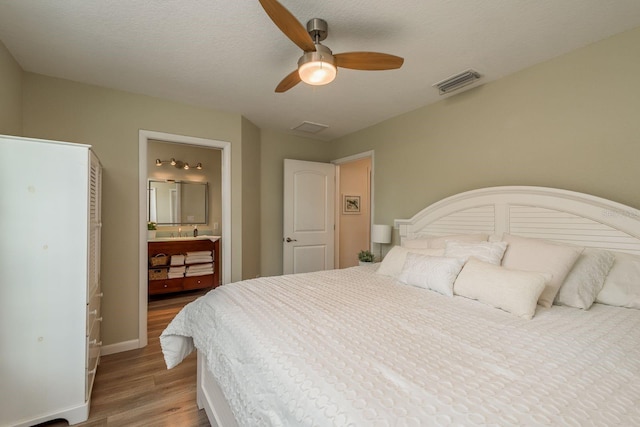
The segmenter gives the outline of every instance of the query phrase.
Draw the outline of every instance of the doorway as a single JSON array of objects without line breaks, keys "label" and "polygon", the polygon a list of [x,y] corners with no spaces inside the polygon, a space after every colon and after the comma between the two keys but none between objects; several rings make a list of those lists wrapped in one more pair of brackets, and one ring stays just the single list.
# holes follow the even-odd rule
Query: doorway
[{"label": "doorway", "polygon": [[[333,259],[333,268],[342,268],[358,265],[358,251],[365,249],[373,250],[371,242],[371,224],[373,224],[374,188],[374,152],[373,150],[338,159],[331,162],[334,167],[335,183],[331,191],[334,195],[331,209],[334,228],[332,245]],[[294,253],[288,246],[295,246],[296,238],[293,234],[294,227],[292,221],[293,215],[284,214],[283,219],[283,273],[294,272],[287,267],[295,264],[292,254]],[[285,173],[283,212],[291,211],[293,205],[287,203],[293,196],[293,179]],[[318,176],[322,175],[322,167],[329,164],[316,162],[294,161],[300,163],[308,163],[310,172],[317,172]],[[324,222],[319,220],[308,224],[318,232],[321,228],[317,225]],[[318,269],[316,263],[307,271],[314,271]],[[341,170],[345,173],[344,184],[341,175]],[[312,219],[318,216],[317,212],[311,215]],[[317,183],[323,180],[310,180]],[[350,207],[345,207],[346,203],[350,203]],[[310,166],[315,164],[318,169]],[[309,223],[308,218],[304,220]],[[341,261],[341,252],[343,257]]]},{"label": "doorway", "polygon": [[336,245],[335,262],[336,268],[346,268],[358,265],[358,253],[362,250],[371,250],[371,226],[373,217],[372,184],[373,152],[369,152],[337,160],[333,162],[336,166],[336,209],[335,213],[336,225],[335,239]]},{"label": "doorway", "polygon": [[139,130],[139,137],[139,321],[138,348],[147,346],[147,314],[148,308],[147,303],[148,299],[147,270],[147,188],[148,166],[147,161],[148,145],[151,141],[211,148],[221,150],[221,186],[220,190],[221,206],[221,276],[222,284],[229,283],[231,279],[231,146],[229,142],[192,137],[145,130]]},{"label": "doorway", "polygon": [[[333,256],[333,268],[344,268],[358,264],[358,252],[365,249],[373,250],[371,240],[371,224],[373,224],[374,200],[374,150],[361,153],[332,161],[335,171],[335,184],[331,191],[334,195],[334,200],[331,208],[334,221],[334,232],[331,244]],[[296,237],[293,233],[292,215],[283,217],[283,274],[291,273],[287,267],[295,264],[292,250],[287,246],[295,246]],[[292,188],[294,183],[287,184],[287,175],[285,174],[284,203],[283,212],[291,211],[291,206],[287,204],[287,193],[290,200],[293,196]],[[319,270],[317,261],[307,270],[303,270],[298,272],[314,271]],[[346,176],[345,185],[341,185],[341,169],[344,169]],[[350,242],[347,237],[353,230],[358,238]],[[320,167],[329,164],[323,163],[296,161],[300,163],[314,164]],[[318,232],[321,228],[316,225],[324,221],[312,221],[316,226]],[[341,252],[345,258],[341,263]],[[318,217],[317,211],[311,218]],[[349,221],[342,220],[349,215]],[[303,222],[308,222],[306,217]]]}]

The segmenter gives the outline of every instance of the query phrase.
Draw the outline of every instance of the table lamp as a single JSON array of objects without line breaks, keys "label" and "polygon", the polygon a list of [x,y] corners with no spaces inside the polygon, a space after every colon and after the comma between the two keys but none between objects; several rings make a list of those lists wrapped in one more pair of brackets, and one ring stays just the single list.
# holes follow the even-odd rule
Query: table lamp
[{"label": "table lamp", "polygon": [[372,226],[371,237],[371,242],[379,244],[380,252],[380,256],[379,260],[382,261],[382,245],[391,243],[391,237],[392,227],[389,225],[379,224],[375,224]]}]

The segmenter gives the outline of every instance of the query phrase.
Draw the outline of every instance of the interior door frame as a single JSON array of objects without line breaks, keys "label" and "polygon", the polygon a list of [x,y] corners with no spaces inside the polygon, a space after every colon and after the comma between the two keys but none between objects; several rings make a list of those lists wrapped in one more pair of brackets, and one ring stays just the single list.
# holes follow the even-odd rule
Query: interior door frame
[{"label": "interior door frame", "polygon": [[[333,160],[330,162],[336,166],[336,188],[335,195],[336,199],[335,208],[335,217],[334,222],[335,226],[334,237],[334,265],[337,269],[339,265],[340,246],[339,244],[340,222],[340,205],[341,207],[340,192],[336,190],[339,188],[340,182],[340,170],[339,165],[367,158],[371,159],[370,193],[370,227],[374,224],[375,201],[374,197],[375,177],[375,151],[373,150],[368,151]],[[373,251],[373,244],[369,238],[369,250]]]},{"label": "interior door frame", "polygon": [[169,143],[192,145],[221,150],[221,174],[222,222],[221,249],[222,254],[221,273],[222,284],[231,283],[231,148],[231,143],[229,142],[154,131],[140,130],[139,135],[139,317],[138,348],[146,347],[147,343],[148,285],[148,264],[147,231],[146,225],[147,219],[146,193],[147,189],[147,146],[150,139]]}]

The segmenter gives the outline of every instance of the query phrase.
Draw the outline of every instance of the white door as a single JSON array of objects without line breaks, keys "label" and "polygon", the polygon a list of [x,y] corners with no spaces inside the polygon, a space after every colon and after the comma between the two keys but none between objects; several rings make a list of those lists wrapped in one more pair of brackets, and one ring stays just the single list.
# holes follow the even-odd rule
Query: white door
[{"label": "white door", "polygon": [[284,170],[284,203],[283,274],[299,273],[334,269],[334,204],[335,182],[335,165],[329,164],[285,159]]}]

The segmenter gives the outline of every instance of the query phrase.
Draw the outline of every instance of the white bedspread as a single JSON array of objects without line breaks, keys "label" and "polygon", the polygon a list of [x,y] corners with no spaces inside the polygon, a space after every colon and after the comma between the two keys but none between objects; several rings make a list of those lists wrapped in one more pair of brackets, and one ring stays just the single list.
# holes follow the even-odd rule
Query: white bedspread
[{"label": "white bedspread", "polygon": [[405,285],[374,273],[376,267],[357,267],[349,269],[251,280],[220,287],[182,309],[160,338],[168,367],[176,365],[192,348],[192,343],[206,355],[209,368],[218,381],[240,425],[395,426],[456,425],[640,425],[640,311],[596,304],[588,311],[567,307],[538,308],[535,318],[529,321],[462,297],[449,298],[427,290]]}]

